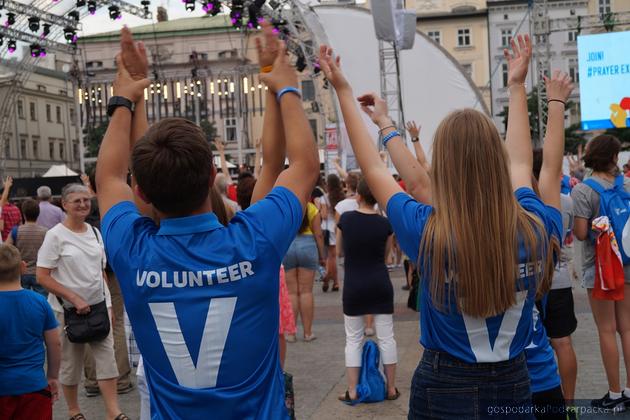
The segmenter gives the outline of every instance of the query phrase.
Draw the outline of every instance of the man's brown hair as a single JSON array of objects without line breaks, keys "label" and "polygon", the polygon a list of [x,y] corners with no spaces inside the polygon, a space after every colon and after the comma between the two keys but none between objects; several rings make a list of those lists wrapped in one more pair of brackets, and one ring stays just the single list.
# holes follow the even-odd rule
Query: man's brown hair
[{"label": "man's brown hair", "polygon": [[201,128],[188,120],[180,118],[166,118],[154,124],[134,146],[131,158],[131,170],[141,191],[157,210],[171,216],[185,216],[197,209],[207,200],[212,179],[214,174],[211,149]]},{"label": "man's brown hair", "polygon": [[0,282],[9,282],[19,280],[21,275],[21,255],[17,248],[12,245],[6,244],[0,244]]}]

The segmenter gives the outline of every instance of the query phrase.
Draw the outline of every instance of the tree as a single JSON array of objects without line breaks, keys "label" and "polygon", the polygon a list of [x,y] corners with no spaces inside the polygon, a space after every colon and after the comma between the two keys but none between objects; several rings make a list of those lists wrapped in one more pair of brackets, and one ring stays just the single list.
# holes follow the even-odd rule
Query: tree
[{"label": "tree", "polygon": [[579,123],[577,123],[565,128],[565,153],[576,154],[580,144],[584,146],[587,141],[584,135],[584,132],[579,128],[581,127]]},{"label": "tree", "polygon": [[622,144],[622,148],[627,148],[630,144],[630,128],[612,128],[607,130],[606,130],[605,134],[613,135],[614,136],[618,138]]},{"label": "tree", "polygon": [[217,138],[217,131],[215,122],[204,119],[200,122],[200,126],[206,136],[207,141],[210,143],[216,138]]},{"label": "tree", "polygon": [[98,154],[100,147],[102,141],[108,126],[108,124],[101,124],[97,126],[88,126],[88,128],[84,129],[85,139],[85,147],[87,152],[87,156],[96,157]]}]

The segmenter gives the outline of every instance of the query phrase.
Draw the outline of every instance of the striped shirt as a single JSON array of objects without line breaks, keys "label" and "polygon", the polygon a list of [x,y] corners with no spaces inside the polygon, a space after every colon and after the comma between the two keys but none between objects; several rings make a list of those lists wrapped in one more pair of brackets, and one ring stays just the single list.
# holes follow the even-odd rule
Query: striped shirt
[{"label": "striped shirt", "polygon": [[22,260],[26,262],[27,266],[26,272],[23,274],[31,275],[35,275],[36,271],[36,264],[39,250],[44,240],[47,230],[47,229],[34,223],[30,223],[13,228],[17,230],[17,235],[11,235],[14,239],[14,245],[17,247],[21,254]]}]

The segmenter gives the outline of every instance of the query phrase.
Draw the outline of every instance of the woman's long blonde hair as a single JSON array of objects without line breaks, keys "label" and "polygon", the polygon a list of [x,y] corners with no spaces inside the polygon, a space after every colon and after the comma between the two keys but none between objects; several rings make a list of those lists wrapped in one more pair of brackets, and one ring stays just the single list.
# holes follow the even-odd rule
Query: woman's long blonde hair
[{"label": "woman's long blonde hair", "polygon": [[443,120],[435,132],[431,171],[432,193],[434,209],[428,220],[420,245],[420,265],[430,280],[429,290],[434,306],[441,310],[450,306],[451,296],[455,298],[458,310],[473,317],[490,317],[504,312],[516,303],[516,288],[519,275],[519,241],[528,249],[529,262],[538,268],[538,260],[543,257],[542,270],[536,269],[539,296],[549,290],[554,268],[552,253],[558,246],[549,244],[544,226],[539,219],[523,209],[514,197],[508,164],[509,158],[493,122],[480,112],[470,109],[464,109],[452,113]]}]

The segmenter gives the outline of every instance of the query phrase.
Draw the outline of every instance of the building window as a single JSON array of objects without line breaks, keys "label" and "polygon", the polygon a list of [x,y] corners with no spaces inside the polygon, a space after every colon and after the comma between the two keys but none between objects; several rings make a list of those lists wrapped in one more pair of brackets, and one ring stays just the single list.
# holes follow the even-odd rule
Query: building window
[{"label": "building window", "polygon": [[56,106],[56,119],[57,123],[61,123],[62,122],[61,117],[61,108],[60,106]]},{"label": "building window", "polygon": [[568,42],[575,42],[577,41],[577,37],[578,35],[577,31],[568,31]]},{"label": "building window", "polygon": [[39,138],[36,138],[34,135],[32,141],[33,154],[33,158],[37,160],[38,158],[39,160]]},{"label": "building window", "polygon": [[599,14],[601,15],[611,13],[611,0],[599,0]]},{"label": "building window", "polygon": [[460,47],[466,47],[471,45],[471,33],[470,29],[458,29],[457,32],[457,45]]},{"label": "building window", "polygon": [[88,61],[86,64],[86,68],[94,69],[103,67],[103,62],[101,61]]},{"label": "building window", "polygon": [[72,125],[76,125],[76,114],[75,109],[71,107],[69,110],[70,117],[70,121]]},{"label": "building window", "polygon": [[314,101],[315,99],[315,91],[314,84],[312,80],[304,80],[301,82],[302,94],[302,99],[305,101]]},{"label": "building window", "polygon": [[220,51],[218,54],[218,58],[231,58],[239,56],[236,49],[230,49],[232,50],[228,50]]},{"label": "building window", "polygon": [[17,105],[18,118],[24,119],[24,107],[23,102],[22,100],[18,100]]},{"label": "building window", "polygon": [[568,72],[571,79],[573,83],[579,83],[579,77],[578,60],[574,58],[570,58],[572,59],[569,59],[569,67]]},{"label": "building window", "polygon": [[428,31],[427,36],[436,43],[439,44],[441,44],[441,32],[438,30],[434,31]]},{"label": "building window", "polygon": [[50,160],[55,160],[55,151],[54,142],[52,138],[49,138],[49,156]]},{"label": "building window", "polygon": [[237,140],[237,130],[236,119],[232,118],[228,118],[224,120],[225,136],[225,140],[228,142],[233,142]]},{"label": "building window", "polygon": [[20,139],[20,158],[23,159],[24,159],[28,158],[27,153],[27,137],[25,136],[21,136]]},{"label": "building window", "polygon": [[59,156],[60,160],[65,160],[64,151],[64,144],[65,143],[61,142],[59,144]]},{"label": "building window", "polygon": [[309,119],[309,123],[314,136],[315,140],[318,141],[318,127],[317,120],[315,119]]},{"label": "building window", "polygon": [[60,90],[59,92],[60,96],[68,96],[68,94],[67,90]]},{"label": "building window", "polygon": [[72,146],[73,148],[73,157],[74,161],[78,161],[80,160],[79,151],[79,143],[76,141],[74,141]]},{"label": "building window", "polygon": [[46,86],[44,85],[37,85],[38,92],[39,91],[46,92]]},{"label": "building window", "polygon": [[508,65],[507,63],[503,63],[502,66],[502,77],[503,87],[507,87],[508,85]]},{"label": "building window", "polygon": [[52,122],[51,110],[51,106],[50,104],[46,104],[46,119],[48,122]]},{"label": "building window", "polygon": [[510,43],[512,39],[512,29],[502,29],[501,32],[501,43],[502,47],[506,48],[510,46]]},{"label": "building window", "polygon": [[10,149],[11,137],[7,136],[6,141],[5,139],[4,154],[5,158],[11,158],[11,151]]},{"label": "building window", "polygon": [[37,121],[36,108],[36,104],[32,102],[30,102],[29,105],[30,115],[30,119],[33,121]]}]

